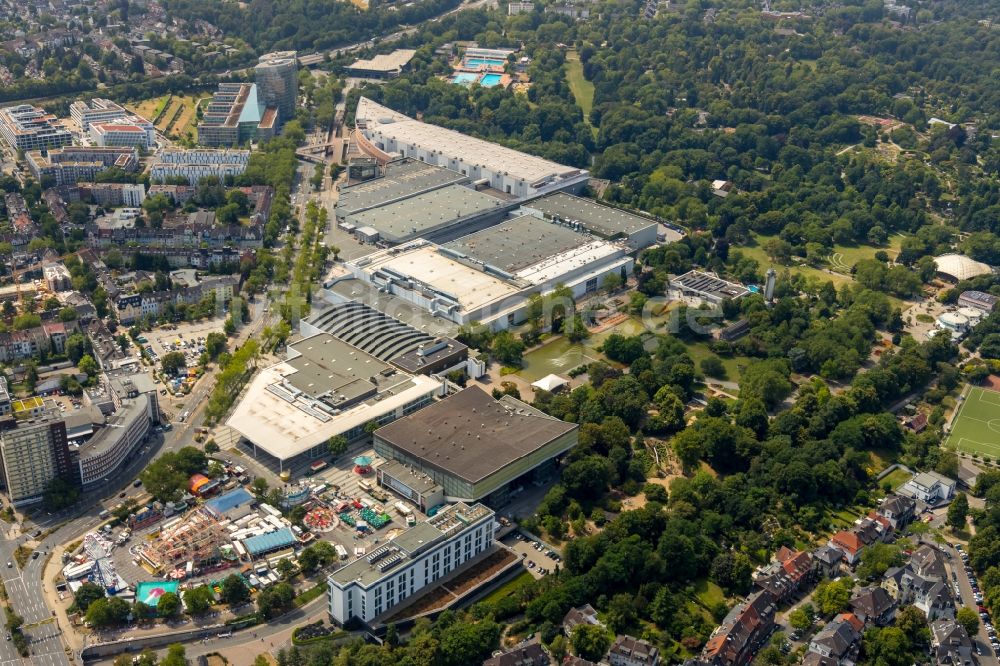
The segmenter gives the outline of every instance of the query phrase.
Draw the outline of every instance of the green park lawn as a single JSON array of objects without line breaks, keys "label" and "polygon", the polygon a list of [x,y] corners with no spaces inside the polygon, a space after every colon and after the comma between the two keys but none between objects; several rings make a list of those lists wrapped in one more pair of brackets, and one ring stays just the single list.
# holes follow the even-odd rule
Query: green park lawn
[{"label": "green park lawn", "polygon": [[589,118],[593,105],[595,90],[594,84],[584,77],[583,68],[578,54],[574,51],[569,51],[566,58],[567,78],[571,90],[577,103],[583,111],[585,121],[590,124]]},{"label": "green park lawn", "polygon": [[773,265],[779,273],[786,270],[793,274],[803,275],[808,278],[813,278],[821,282],[832,281],[838,287],[843,284],[853,282],[851,277],[834,272],[826,272],[818,268],[802,264],[794,264],[786,266],[777,264],[770,259],[764,250],[763,245],[772,237],[754,234],[756,243],[752,245],[740,245],[732,249],[740,251],[743,255],[756,260],[759,264],[762,272]]},{"label": "green park lawn", "polygon": [[879,486],[888,483],[894,490],[909,480],[911,475],[904,470],[897,468],[885,477],[879,482]]}]

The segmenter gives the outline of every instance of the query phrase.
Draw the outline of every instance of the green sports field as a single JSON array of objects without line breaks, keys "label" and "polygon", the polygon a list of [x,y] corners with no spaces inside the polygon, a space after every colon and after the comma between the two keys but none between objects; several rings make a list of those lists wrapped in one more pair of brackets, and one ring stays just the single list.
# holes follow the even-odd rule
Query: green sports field
[{"label": "green sports field", "polygon": [[960,410],[953,423],[952,428],[947,440],[947,445],[963,452],[1000,457],[1000,393],[978,387],[972,387],[961,405]]}]

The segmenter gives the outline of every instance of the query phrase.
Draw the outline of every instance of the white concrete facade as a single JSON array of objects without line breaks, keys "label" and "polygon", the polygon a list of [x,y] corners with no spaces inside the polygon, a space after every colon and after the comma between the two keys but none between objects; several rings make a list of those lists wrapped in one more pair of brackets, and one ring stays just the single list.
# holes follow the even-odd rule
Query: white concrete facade
[{"label": "white concrete facade", "polygon": [[[463,564],[492,548],[495,524],[493,511],[480,504],[470,506],[460,502],[447,508],[429,520],[405,531],[379,549],[388,548],[392,553],[370,563],[367,559],[376,556],[377,551],[364,555],[328,577],[328,612],[332,621],[342,626],[353,619],[368,623],[440,579],[461,568]],[[400,559],[383,571],[379,570],[390,557]]]}]

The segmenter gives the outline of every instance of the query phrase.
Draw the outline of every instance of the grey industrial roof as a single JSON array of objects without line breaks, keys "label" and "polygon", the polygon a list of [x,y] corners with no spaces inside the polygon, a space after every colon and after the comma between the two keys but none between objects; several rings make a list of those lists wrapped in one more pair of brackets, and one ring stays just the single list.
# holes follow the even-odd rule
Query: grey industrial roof
[{"label": "grey industrial roof", "polygon": [[[362,303],[352,301],[335,305],[317,314],[311,315],[307,321],[312,324],[377,358],[387,362],[420,349],[435,342],[435,336],[425,333]],[[461,344],[449,339],[448,343]]]},{"label": "grey industrial roof", "polygon": [[450,185],[445,187],[413,196],[409,198],[348,216],[348,221],[357,227],[370,226],[378,230],[383,239],[393,242],[400,242],[414,238],[467,217],[501,208],[505,202],[462,185]]},{"label": "grey industrial roof", "polygon": [[341,188],[336,208],[337,216],[341,217],[390,203],[452,184],[468,182],[468,177],[452,170],[411,159],[393,161],[387,165],[383,176],[351,186]]},{"label": "grey industrial roof", "polygon": [[750,293],[748,289],[740,284],[727,281],[710,274],[699,271],[693,270],[671,280],[671,283],[689,291],[715,297],[737,299]]},{"label": "grey industrial roof", "polygon": [[513,462],[530,454],[561,436],[576,429],[577,425],[561,421],[508,396],[495,400],[478,386],[473,386],[380,428],[375,434],[393,447],[433,467],[470,483],[476,483],[490,476]]},{"label": "grey industrial roof", "polygon": [[645,217],[587,199],[558,192],[524,203],[525,207],[541,211],[545,216],[562,220],[578,222],[585,228],[599,235],[612,238],[621,235],[630,235],[648,227],[657,225],[656,221]]},{"label": "grey industrial roof", "polygon": [[338,297],[361,302],[384,313],[389,313],[393,317],[433,337],[457,335],[458,325],[447,319],[433,316],[426,310],[393,295],[379,292],[377,288],[361,280],[355,279],[345,279],[336,282],[327,289]]},{"label": "grey industrial roof", "polygon": [[300,355],[285,362],[298,371],[287,377],[287,381],[296,388],[311,396],[327,393],[345,396],[345,402],[350,402],[373,391],[378,384],[378,379],[383,371],[392,370],[391,366],[331,335],[323,333],[305,339],[293,345],[292,349]]},{"label": "grey industrial roof", "polygon": [[349,66],[348,69],[372,71],[391,72],[400,70],[413,58],[416,52],[414,49],[398,49],[388,54],[379,54],[374,56],[370,59],[359,59]]},{"label": "grey industrial roof", "polygon": [[107,425],[103,428],[92,438],[82,445],[81,450],[85,458],[90,458],[101,454],[117,446],[121,438],[125,437],[131,424],[138,418],[145,418],[145,414],[148,412],[149,396],[145,394],[139,394],[136,398],[124,401],[122,406],[108,421]]},{"label": "grey industrial roof", "polygon": [[468,347],[464,344],[450,338],[439,338],[421,349],[415,349],[404,353],[392,359],[392,364],[407,372],[416,374],[446,358],[453,358],[454,365],[468,357]]},{"label": "grey industrial roof", "polygon": [[378,471],[394,478],[402,481],[411,489],[421,493],[428,492],[441,486],[430,477],[420,471],[394,460],[389,460],[378,467]]},{"label": "grey industrial roof", "polygon": [[285,527],[276,531],[261,535],[252,536],[244,540],[244,545],[252,556],[270,552],[288,546],[293,545],[296,541],[294,534],[290,528]]},{"label": "grey industrial roof", "polygon": [[447,243],[443,247],[482,262],[512,273],[595,240],[591,236],[531,215],[523,215],[494,226]]},{"label": "grey industrial roof", "polygon": [[504,172],[517,179],[521,179],[529,183],[548,184],[585,177],[586,170],[560,164],[442,127],[417,121],[362,96],[358,102],[355,115],[358,128],[363,127],[366,136],[375,132],[402,143],[417,146],[430,151],[436,151],[471,164],[477,164],[496,172]]}]

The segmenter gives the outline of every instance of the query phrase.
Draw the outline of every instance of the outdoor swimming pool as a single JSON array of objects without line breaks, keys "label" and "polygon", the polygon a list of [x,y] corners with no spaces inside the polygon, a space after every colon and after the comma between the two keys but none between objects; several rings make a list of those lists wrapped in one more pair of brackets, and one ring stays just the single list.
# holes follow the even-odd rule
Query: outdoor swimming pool
[{"label": "outdoor swimming pool", "polygon": [[468,66],[473,67],[485,66],[492,67],[502,67],[506,64],[504,60],[477,58],[466,58],[464,63]]},{"label": "outdoor swimming pool", "polygon": [[453,84],[470,85],[479,79],[480,75],[476,73],[460,72],[455,74],[451,80]]},{"label": "outdoor swimming pool", "polygon": [[491,87],[495,86],[499,84],[502,78],[502,74],[495,74],[491,73],[489,74],[484,74],[480,80],[480,85],[487,87]]}]

